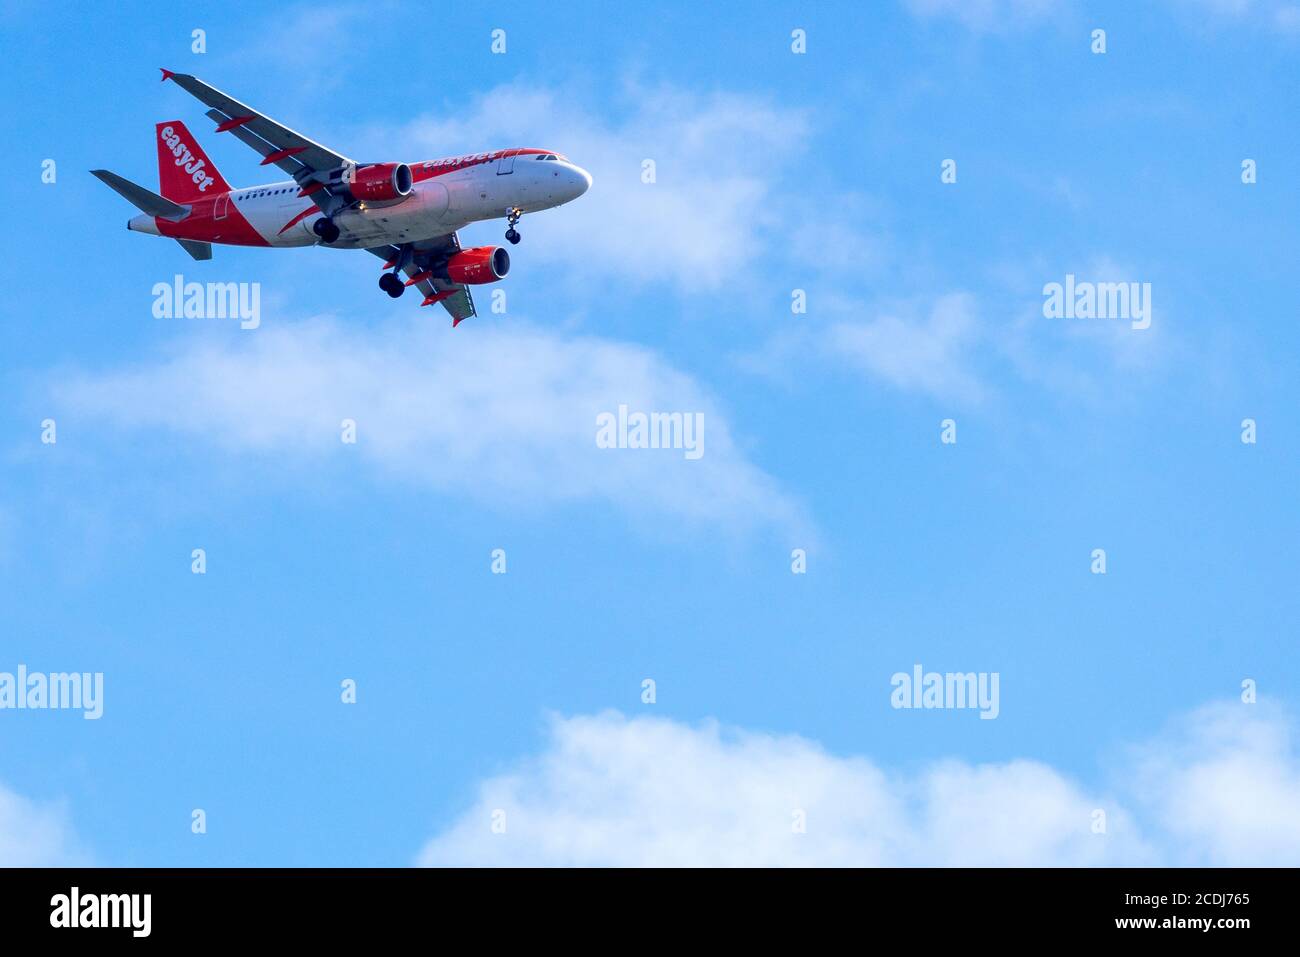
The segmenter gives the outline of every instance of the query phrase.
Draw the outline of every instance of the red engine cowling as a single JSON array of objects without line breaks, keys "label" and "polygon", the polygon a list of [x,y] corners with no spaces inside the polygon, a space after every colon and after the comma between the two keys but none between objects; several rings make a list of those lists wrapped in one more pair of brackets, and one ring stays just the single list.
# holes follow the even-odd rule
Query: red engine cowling
[{"label": "red engine cowling", "polygon": [[510,266],[510,256],[505,248],[494,246],[485,246],[464,250],[454,255],[448,260],[447,269],[448,278],[453,282],[461,284],[485,284],[500,280],[508,274]]},{"label": "red engine cowling", "polygon": [[413,186],[413,177],[410,167],[403,163],[386,163],[361,167],[356,170],[351,186],[351,191],[356,198],[361,200],[380,201],[400,200],[411,193]]}]

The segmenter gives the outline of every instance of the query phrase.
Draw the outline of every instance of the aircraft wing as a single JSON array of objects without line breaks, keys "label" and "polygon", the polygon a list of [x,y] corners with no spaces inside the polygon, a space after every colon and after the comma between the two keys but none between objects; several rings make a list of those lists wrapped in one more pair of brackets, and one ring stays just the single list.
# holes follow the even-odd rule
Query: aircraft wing
[{"label": "aircraft wing", "polygon": [[[176,73],[164,69],[162,80],[171,80],[209,107],[207,115],[217,123],[217,132],[229,132],[262,156],[262,165],[273,164],[292,176],[302,189],[299,195],[309,196],[326,215],[332,215],[351,202],[346,173],[357,165],[355,161],[320,144],[260,113],[189,74]],[[393,266],[398,265],[425,297],[422,305],[441,303],[453,319],[453,326],[477,313],[468,286],[448,282],[436,276],[449,256],[461,249],[455,232],[400,247],[389,245],[367,249]],[[193,255],[202,251],[186,249]]]},{"label": "aircraft wing", "polygon": [[425,297],[421,305],[441,303],[452,318],[454,327],[465,319],[477,314],[468,286],[449,282],[434,275],[449,257],[462,249],[455,232],[417,242],[404,249],[394,245],[371,247],[366,250],[384,260],[387,269],[401,261],[401,269],[409,278],[407,284],[415,286]]},{"label": "aircraft wing", "polygon": [[310,195],[324,213],[331,213],[346,202],[347,185],[343,182],[345,170],[356,166],[355,161],[316,142],[264,115],[189,74],[175,73],[163,69],[163,80],[170,79],[210,108],[206,115],[218,123],[217,132],[230,132],[262,156],[262,165],[273,164],[293,177],[303,188],[303,195]]}]

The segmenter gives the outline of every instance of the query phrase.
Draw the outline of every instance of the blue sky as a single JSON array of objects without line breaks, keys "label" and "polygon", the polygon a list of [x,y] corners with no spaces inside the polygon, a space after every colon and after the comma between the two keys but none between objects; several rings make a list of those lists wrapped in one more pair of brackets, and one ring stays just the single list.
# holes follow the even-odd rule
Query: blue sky
[{"label": "blue sky", "polygon": [[[1297,262],[1294,93],[1300,14],[1286,2],[1106,4],[917,0],[898,4],[670,4],[612,19],[603,4],[521,5],[474,7],[421,27],[403,6],[195,10],[130,4],[49,25],[44,6],[8,5],[4,71],[21,97],[0,136],[10,203],[0,321],[0,670],[104,672],[105,715],[0,710],[0,863],[81,860],[117,865],[744,862],[1297,862],[1300,832],[1281,809],[1300,797],[1291,713],[1297,698]],[[485,314],[460,326],[378,292],[373,257],[340,251],[218,249],[209,263],[121,227],[134,210],[85,172],[99,166],[154,187],[153,122],[182,118],[232,184],[267,179],[249,150],[210,133],[201,107],[156,70],[188,71],[349,156],[410,161],[511,146],[550,146],[593,171],[593,190],[571,206],[524,218],[502,315]],[[594,448],[594,413],[620,405],[705,414],[706,455]],[[1000,716],[891,709],[891,675],[925,669],[1000,674]],[[151,288],[180,272],[187,280],[261,283],[261,324],[153,318]],[[1043,289],[1065,277],[1152,284],[1153,324],[1043,317]],[[809,806],[808,841],[765,840]],[[1031,835],[1002,820],[1008,807],[1051,823]],[[467,243],[500,242],[500,222],[465,229]],[[1091,809],[1111,809],[1107,835],[1088,834]],[[337,441],[342,416],[358,420],[357,445]],[[486,823],[499,806],[513,823],[503,835]],[[793,548],[807,549],[807,574],[790,573]],[[40,443],[42,419],[57,420],[57,444]],[[208,573],[191,575],[190,550],[202,547]],[[207,834],[190,833],[193,808],[207,811]],[[1090,573],[1094,548],[1107,550],[1107,574]],[[1244,679],[1257,681],[1258,705],[1240,702]],[[357,704],[339,702],[346,678],[358,682]]]}]

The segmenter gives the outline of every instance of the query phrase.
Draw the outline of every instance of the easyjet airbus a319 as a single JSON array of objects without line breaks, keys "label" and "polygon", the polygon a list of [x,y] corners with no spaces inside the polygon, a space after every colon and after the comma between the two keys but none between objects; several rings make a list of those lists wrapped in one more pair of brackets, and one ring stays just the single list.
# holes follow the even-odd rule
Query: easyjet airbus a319
[{"label": "easyjet airbus a319", "polygon": [[359,163],[318,144],[191,76],[163,70],[163,81],[170,79],[210,108],[205,115],[216,122],[216,133],[230,133],[262,156],[261,165],[275,165],[292,179],[236,190],[224,179],[180,120],[156,124],[161,196],[103,169],[91,172],[142,211],[128,222],[128,229],[175,239],[196,260],[210,260],[212,244],[271,247],[322,245],[345,249],[363,249],[385,261],[378,286],[394,299],[413,285],[425,296],[421,305],[442,304],[455,324],[476,314],[469,287],[504,279],[511,264],[506,248],[493,246],[462,249],[455,231],[473,222],[505,218],[507,242],[518,244],[520,216],[565,204],[583,195],[591,185],[591,176],[560,153],[539,148],[514,148],[412,164],[397,162]]}]

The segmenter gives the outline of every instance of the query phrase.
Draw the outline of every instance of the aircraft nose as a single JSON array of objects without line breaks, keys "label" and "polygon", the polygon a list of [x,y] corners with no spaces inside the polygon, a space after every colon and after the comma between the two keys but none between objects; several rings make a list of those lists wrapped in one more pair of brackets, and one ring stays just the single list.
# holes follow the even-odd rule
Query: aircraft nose
[{"label": "aircraft nose", "polygon": [[592,185],[592,176],[584,169],[575,165],[571,165],[571,181],[570,185],[575,199],[586,193]]}]

